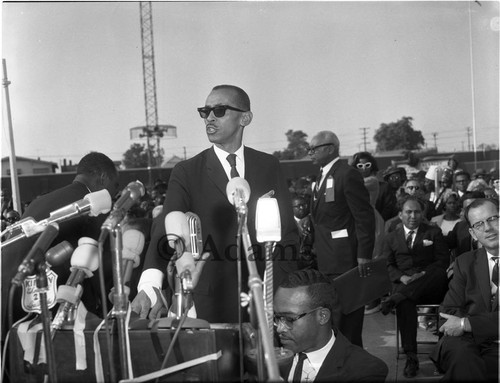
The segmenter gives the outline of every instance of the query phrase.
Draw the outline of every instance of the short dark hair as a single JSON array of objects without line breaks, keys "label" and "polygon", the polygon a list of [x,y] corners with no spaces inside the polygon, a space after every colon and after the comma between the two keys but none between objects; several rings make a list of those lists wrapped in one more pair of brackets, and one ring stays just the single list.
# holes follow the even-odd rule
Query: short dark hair
[{"label": "short dark hair", "polygon": [[469,199],[474,199],[485,198],[485,195],[483,191],[465,191],[461,198],[462,205],[463,203],[463,202]]},{"label": "short dark hair", "polygon": [[456,170],[454,173],[454,178],[458,177],[456,176],[465,175],[470,181],[471,177],[470,175],[467,171],[463,170]]},{"label": "short dark hair", "polygon": [[339,309],[338,296],[334,286],[330,279],[324,274],[314,269],[304,269],[289,273],[284,280],[280,283],[279,287],[284,288],[293,288],[305,286],[310,298],[309,303],[311,308],[322,307],[329,309],[332,314]]},{"label": "short dark hair", "polygon": [[425,207],[425,202],[420,197],[413,195],[404,195],[404,196],[398,199],[397,202],[398,211],[401,212],[403,211],[403,208],[406,202],[411,201],[415,201],[419,204],[422,211],[424,211],[426,206]]},{"label": "short dark hair", "polygon": [[466,207],[464,211],[464,216],[466,221],[470,228],[471,224],[469,218],[469,211],[472,209],[477,208],[486,204],[486,203],[490,203],[494,205],[498,212],[499,205],[498,201],[496,199],[481,198],[474,200],[471,204]]},{"label": "short dark hair", "polygon": [[352,166],[356,166],[360,161],[361,159],[365,159],[369,162],[371,162],[371,172],[376,174],[379,170],[377,162],[373,155],[371,153],[364,151],[360,152],[358,152],[354,154],[352,163],[351,164]]},{"label": "short dark hair", "polygon": [[228,85],[224,84],[225,85],[219,85],[215,86],[212,90],[227,89],[234,91],[236,93],[237,97],[236,103],[238,104],[237,106],[245,110],[246,111],[250,111],[251,109],[250,99],[247,93],[242,89],[236,86],[232,85]]},{"label": "short dark hair", "polygon": [[112,160],[104,154],[99,152],[90,152],[81,159],[77,166],[76,170],[77,174],[90,175],[98,175],[104,173],[107,177],[111,179],[117,176],[118,174],[116,167]]}]

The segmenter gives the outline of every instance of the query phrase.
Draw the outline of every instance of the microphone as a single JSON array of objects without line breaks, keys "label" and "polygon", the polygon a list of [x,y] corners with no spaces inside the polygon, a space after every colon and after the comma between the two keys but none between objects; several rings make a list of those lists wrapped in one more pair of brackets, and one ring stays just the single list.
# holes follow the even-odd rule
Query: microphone
[{"label": "microphone", "polygon": [[256,213],[256,235],[257,241],[261,243],[266,242],[277,242],[281,240],[281,223],[278,203],[275,198],[262,197],[257,200]]},{"label": "microphone", "polygon": [[174,259],[181,256],[187,249],[188,244],[190,243],[189,226],[186,217],[185,213],[180,211],[172,211],[166,215],[165,220],[165,230],[169,246],[175,250]]},{"label": "microphone", "polygon": [[60,305],[52,323],[51,330],[54,335],[54,331],[61,328],[68,315],[69,311],[78,303],[82,293],[82,289],[81,284],[85,278],[89,278],[93,276],[93,272],[97,270],[99,264],[97,243],[94,239],[87,237],[83,237],[78,240],[78,245],[71,258],[71,273],[65,285],[60,285],[57,294],[57,301]]},{"label": "microphone", "polygon": [[14,277],[11,282],[13,285],[20,286],[26,277],[33,274],[37,265],[44,261],[45,261],[45,253],[58,234],[59,227],[57,223],[50,223],[44,230],[18,268],[17,274]]},{"label": "microphone", "polygon": [[121,195],[117,201],[116,201],[110,214],[101,227],[101,230],[105,230],[109,232],[115,229],[116,226],[122,221],[125,216],[127,212],[134,204],[137,201],[145,194],[145,188],[143,184],[139,181],[134,181],[129,183],[126,187],[121,193]]},{"label": "microphone", "polygon": [[203,249],[203,240],[202,236],[201,223],[200,219],[198,215],[192,212],[186,212],[185,214],[188,224],[189,228],[189,232],[191,251],[195,260],[200,260]]},{"label": "microphone", "polygon": [[105,189],[90,193],[84,196],[84,198],[75,202],[58,209],[50,213],[49,217],[36,223],[33,218],[29,217],[22,220],[21,227],[25,237],[30,237],[43,231],[50,223],[58,223],[83,215],[89,215],[94,217],[99,215],[108,213],[112,204],[110,193]]},{"label": "microphone", "polygon": [[73,253],[74,249],[72,245],[67,241],[63,241],[48,250],[45,254],[45,258],[48,263],[52,266],[59,266],[68,260],[69,256]]},{"label": "microphone", "polygon": [[230,203],[235,206],[236,210],[239,214],[246,214],[248,210],[246,204],[248,201],[251,193],[249,184],[244,178],[238,177],[233,177],[228,183],[226,187],[226,191],[227,197]]},{"label": "microphone", "polygon": [[[122,240],[123,246],[122,250],[123,272],[123,279],[124,289],[127,295],[129,295],[130,291],[128,284],[130,281],[133,269],[137,268],[140,263],[140,256],[144,248],[145,242],[145,235],[140,231],[136,229],[128,229],[123,233]],[[113,302],[114,291],[114,287],[112,287],[109,296],[110,301]]]}]

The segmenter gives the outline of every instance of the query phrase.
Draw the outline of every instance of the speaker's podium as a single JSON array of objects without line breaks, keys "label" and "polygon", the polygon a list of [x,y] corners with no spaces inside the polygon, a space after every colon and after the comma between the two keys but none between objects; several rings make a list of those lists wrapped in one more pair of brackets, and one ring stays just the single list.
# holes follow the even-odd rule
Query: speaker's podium
[{"label": "speaker's podium", "polygon": [[[226,381],[231,382],[239,380],[239,365],[238,324],[211,324],[209,328],[182,328],[166,364],[167,368],[219,353],[219,356],[160,378],[159,381],[166,382],[198,381],[203,382]],[[80,341],[76,341],[73,330],[59,330],[53,341],[58,382],[97,382],[96,372],[94,330],[83,330],[84,347]],[[161,367],[175,331],[174,329],[145,325],[128,331],[133,376],[137,377],[158,371]],[[12,328],[9,351],[10,381],[34,383],[42,382],[47,369],[41,343],[43,336],[41,331],[31,334],[31,350],[25,350],[18,335],[18,328]],[[106,334],[102,330],[97,333],[98,344],[100,351],[104,381],[110,381]],[[118,338],[115,331],[112,337],[111,347],[115,369],[119,375],[119,357]],[[83,360],[87,366],[81,370]],[[75,347],[75,343],[80,343],[80,347]],[[26,347],[25,336],[23,345]],[[27,362],[25,356],[29,356]]]}]

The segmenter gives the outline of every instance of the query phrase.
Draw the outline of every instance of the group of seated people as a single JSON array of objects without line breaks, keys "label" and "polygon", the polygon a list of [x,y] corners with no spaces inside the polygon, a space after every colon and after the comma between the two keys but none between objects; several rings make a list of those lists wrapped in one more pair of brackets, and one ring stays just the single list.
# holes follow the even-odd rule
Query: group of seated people
[{"label": "group of seated people", "polygon": [[[362,173],[377,219],[377,238],[372,258],[385,257],[393,288],[391,294],[366,306],[365,314],[380,311],[385,315],[395,311],[406,358],[404,377],[415,377],[419,368],[417,353],[417,304],[441,304],[442,322],[435,324],[442,338],[431,357],[446,380],[496,380],[498,375],[498,275],[494,271],[495,261],[491,261],[488,275],[488,258],[495,257],[498,264],[498,175],[493,171],[490,176],[480,169],[474,173],[474,180],[465,170],[448,167],[432,170],[435,174],[423,173],[427,177],[422,181],[417,174],[408,177],[404,168],[390,167],[379,174],[376,161],[370,153],[360,152],[354,156],[351,164]],[[294,194],[292,205],[301,236],[301,254],[303,263],[314,265],[314,235],[308,214],[308,200],[307,178],[295,181],[291,189]]]}]

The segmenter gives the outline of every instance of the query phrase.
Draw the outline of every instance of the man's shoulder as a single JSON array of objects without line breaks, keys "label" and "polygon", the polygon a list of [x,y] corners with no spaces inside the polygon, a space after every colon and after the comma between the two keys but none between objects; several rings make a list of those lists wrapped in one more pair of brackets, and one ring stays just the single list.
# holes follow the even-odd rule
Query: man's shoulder
[{"label": "man's shoulder", "polygon": [[257,150],[247,146],[246,147],[245,145],[244,150],[245,159],[250,158],[250,159],[254,159],[262,161],[267,161],[275,163],[279,163],[279,160],[274,156],[270,154],[260,151]]},{"label": "man's shoulder", "polygon": [[479,249],[471,250],[463,253],[458,256],[457,256],[455,261],[461,265],[462,266],[467,265],[473,263],[480,257],[485,257],[487,256],[486,251],[482,248]]}]

